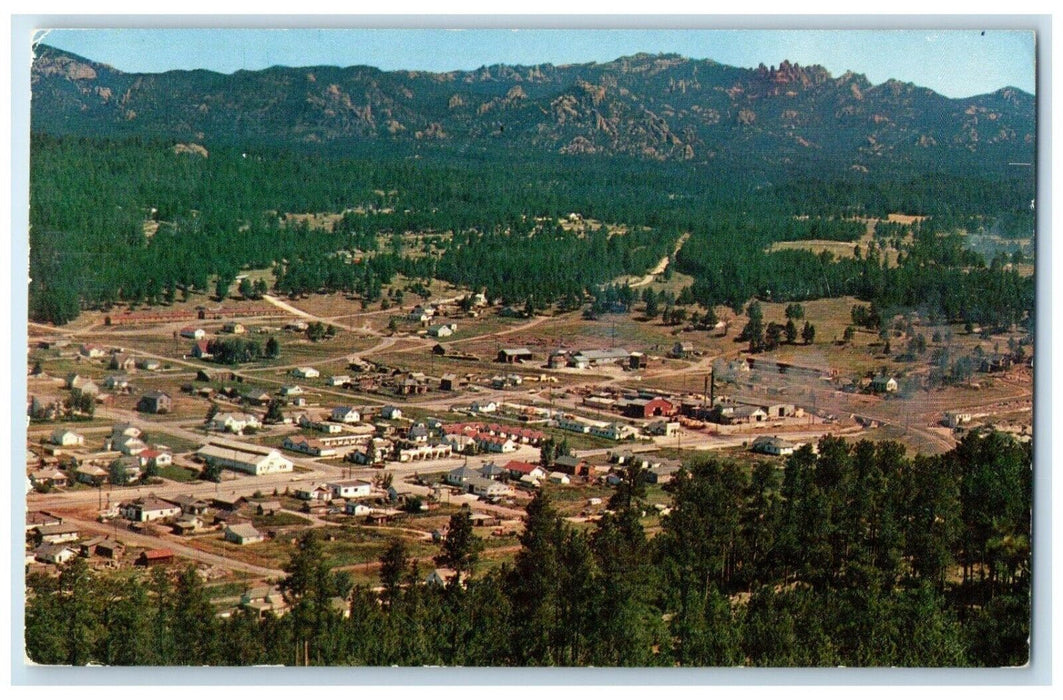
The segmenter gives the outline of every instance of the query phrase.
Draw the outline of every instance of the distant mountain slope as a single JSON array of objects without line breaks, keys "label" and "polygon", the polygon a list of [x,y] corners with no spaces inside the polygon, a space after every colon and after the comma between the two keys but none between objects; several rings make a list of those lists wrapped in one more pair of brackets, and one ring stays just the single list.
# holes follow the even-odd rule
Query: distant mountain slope
[{"label": "distant mountain slope", "polygon": [[925,88],[895,81],[872,86],[863,75],[848,73],[835,78],[822,67],[791,64],[749,70],[672,55],[636,55],[601,64],[484,67],[470,72],[428,73],[357,67],[273,68],[225,75],[201,70],[146,74],[130,74],[42,45],[32,68],[32,128],[35,132],[100,136],[143,136],[195,141],[330,147],[394,146],[425,151],[453,148],[491,153],[536,152],[632,156],[649,159],[748,164],[752,167],[815,168],[861,172],[898,169],[1006,171],[1008,162],[1031,162],[1035,151],[1035,99],[1013,87],[966,99],[948,99]]}]

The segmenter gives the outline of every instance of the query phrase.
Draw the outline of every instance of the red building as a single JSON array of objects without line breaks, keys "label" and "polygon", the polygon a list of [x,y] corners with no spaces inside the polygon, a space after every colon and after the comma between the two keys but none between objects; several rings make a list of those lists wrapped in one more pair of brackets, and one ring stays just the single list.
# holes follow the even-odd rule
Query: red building
[{"label": "red building", "polygon": [[627,402],[624,408],[624,415],[634,418],[646,418],[675,415],[677,408],[675,404],[661,397],[656,397],[651,399],[635,399]]}]

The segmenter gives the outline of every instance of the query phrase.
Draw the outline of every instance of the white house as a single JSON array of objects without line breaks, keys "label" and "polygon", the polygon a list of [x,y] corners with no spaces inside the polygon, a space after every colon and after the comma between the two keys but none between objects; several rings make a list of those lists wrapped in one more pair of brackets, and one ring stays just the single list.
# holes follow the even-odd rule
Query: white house
[{"label": "white house", "polygon": [[489,401],[474,401],[470,406],[470,411],[477,413],[491,413],[496,412],[498,407],[496,402],[488,400]]},{"label": "white house", "polygon": [[349,480],[329,483],[328,486],[332,489],[333,497],[349,499],[354,498],[362,498],[370,496],[372,491],[372,483],[360,480]]},{"label": "white house", "polygon": [[308,487],[301,487],[294,492],[296,498],[303,500],[312,502],[325,503],[332,500],[333,496],[333,490],[323,485],[315,485]]},{"label": "white house", "polygon": [[180,506],[154,497],[148,496],[126,504],[122,504],[119,510],[122,516],[130,521],[145,522],[180,516],[182,511]]},{"label": "white house", "polygon": [[258,429],[262,427],[261,421],[255,416],[251,414],[226,412],[217,414],[211,419],[211,428],[215,430],[229,432],[238,434],[248,427]]},{"label": "white house", "polygon": [[[425,581],[427,585],[442,586],[448,585],[457,575],[457,571],[449,568],[441,567],[432,571],[428,576]],[[459,580],[459,584],[464,585],[465,576],[463,575]]]},{"label": "white house", "polygon": [[292,370],[292,375],[301,378],[316,378],[320,377],[320,372],[316,369],[312,367],[300,367]]},{"label": "white house", "polygon": [[196,340],[201,340],[206,337],[206,332],[200,328],[185,327],[180,330],[180,337]]},{"label": "white house", "polygon": [[33,553],[36,560],[41,562],[62,565],[77,556],[77,552],[71,547],[61,544],[43,544],[35,549]]},{"label": "white house", "polygon": [[334,407],[331,413],[331,420],[346,423],[358,423],[361,417],[359,411],[355,408],[347,406]]},{"label": "white house", "polygon": [[345,505],[345,514],[356,516],[368,515],[372,510],[369,506],[353,501],[348,501]]},{"label": "white house", "polygon": [[956,428],[963,424],[968,423],[973,419],[973,415],[969,412],[961,411],[950,411],[945,414],[946,425],[951,428]]},{"label": "white house", "polygon": [[514,490],[511,487],[504,483],[477,475],[470,478],[465,485],[469,491],[475,495],[485,498],[500,498],[512,495]]},{"label": "white house", "polygon": [[244,545],[264,541],[264,535],[256,529],[249,523],[232,524],[226,528],[224,532],[224,540],[240,545]]},{"label": "white house", "polygon": [[792,454],[797,446],[793,443],[783,439],[773,436],[762,436],[755,439],[752,444],[752,450],[755,452],[777,456],[787,456]]},{"label": "white house", "polygon": [[61,428],[53,431],[50,439],[52,443],[63,447],[84,446],[84,437],[80,434],[70,430]]},{"label": "white house", "polygon": [[58,523],[52,524],[42,525],[36,528],[37,536],[41,542],[48,544],[61,544],[76,541],[80,538],[80,532],[77,526],[67,524]]},{"label": "white house", "polygon": [[334,387],[339,386],[343,386],[351,382],[351,379],[349,375],[334,375],[329,377],[327,381],[328,385]]},{"label": "white house", "polygon": [[381,409],[380,414],[383,419],[390,420],[397,420],[402,418],[402,412],[400,408],[388,404]]},{"label": "white house", "polygon": [[614,422],[603,426],[597,426],[591,427],[590,432],[592,435],[618,441],[632,437],[636,434],[636,430],[631,426],[624,424]]},{"label": "white house", "polygon": [[457,329],[456,324],[439,324],[437,325],[433,325],[428,328],[428,335],[439,338],[448,337],[452,335]]}]

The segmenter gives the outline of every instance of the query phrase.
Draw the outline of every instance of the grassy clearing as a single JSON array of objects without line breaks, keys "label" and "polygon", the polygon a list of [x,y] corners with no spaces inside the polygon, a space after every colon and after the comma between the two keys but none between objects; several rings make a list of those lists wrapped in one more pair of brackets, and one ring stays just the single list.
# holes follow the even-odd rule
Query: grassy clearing
[{"label": "grassy clearing", "polygon": [[192,482],[196,480],[196,474],[190,470],[174,465],[164,467],[160,467],[158,471],[158,475],[163,478],[173,481],[184,483]]}]

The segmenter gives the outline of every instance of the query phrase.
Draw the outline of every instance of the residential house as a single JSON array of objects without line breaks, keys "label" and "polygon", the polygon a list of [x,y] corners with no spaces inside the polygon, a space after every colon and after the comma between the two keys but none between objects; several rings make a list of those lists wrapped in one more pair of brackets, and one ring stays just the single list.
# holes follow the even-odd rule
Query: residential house
[{"label": "residential house", "polygon": [[476,478],[481,475],[477,471],[467,465],[464,465],[448,472],[444,477],[444,481],[448,484],[460,487],[464,487],[470,479]]},{"label": "residential house", "polygon": [[259,429],[262,427],[262,423],[257,416],[246,413],[226,412],[216,414],[211,420],[210,426],[212,430],[227,432],[237,434],[241,434],[246,428]]},{"label": "residential house", "polygon": [[171,453],[166,451],[153,449],[146,449],[136,455],[140,468],[152,467],[159,468],[171,466],[173,463],[173,457]]},{"label": "residential house", "polygon": [[124,518],[136,522],[147,522],[180,516],[182,511],[181,507],[173,503],[151,496],[146,496],[132,502],[120,505],[119,511]]},{"label": "residential house", "polygon": [[82,344],[79,349],[79,354],[84,357],[94,359],[103,357],[106,353],[104,348],[91,344]]},{"label": "residential house", "polygon": [[487,462],[481,466],[477,473],[484,478],[494,480],[498,480],[509,475],[509,471],[493,462]]},{"label": "residential house", "polygon": [[112,354],[108,368],[112,370],[119,370],[123,372],[132,373],[136,372],[137,364],[136,359],[129,355],[125,355],[117,352]]},{"label": "residential house", "polygon": [[197,359],[208,360],[213,359],[213,354],[210,350],[209,343],[207,340],[196,340],[193,345],[190,352],[191,356]]},{"label": "residential house", "polygon": [[332,375],[327,380],[327,384],[332,387],[345,386],[351,383],[351,377],[348,375]]},{"label": "residential house", "polygon": [[224,323],[223,328],[223,332],[233,334],[242,334],[246,333],[246,328],[241,323],[233,321]]},{"label": "residential house", "polygon": [[164,414],[169,413],[172,409],[172,397],[165,392],[152,390],[146,393],[141,397],[137,405],[139,411],[155,414]]},{"label": "residential house", "polygon": [[254,405],[267,405],[273,398],[269,392],[259,388],[246,388],[241,394],[241,398],[245,401]]},{"label": "residential house", "polygon": [[282,616],[289,610],[289,605],[285,599],[282,590],[278,585],[256,587],[245,591],[241,597],[240,606],[257,613],[259,618],[263,618],[269,615]]},{"label": "residential house", "polygon": [[50,435],[50,440],[53,444],[65,447],[79,447],[84,446],[84,437],[80,434],[68,429],[58,428]]},{"label": "residential house", "polygon": [[444,391],[454,391],[458,384],[458,380],[455,374],[451,373],[442,374],[440,381],[440,389]]},{"label": "residential house", "polygon": [[165,499],[169,502],[179,507],[184,514],[195,515],[204,515],[209,507],[209,502],[191,495],[178,495],[180,496],[169,497]]},{"label": "residential house", "polygon": [[411,442],[418,444],[423,444],[428,442],[429,436],[429,429],[422,423],[417,423],[412,425],[407,432],[406,439]]},{"label": "residential house", "polygon": [[60,487],[68,485],[69,479],[66,473],[56,468],[47,468],[31,472],[29,476],[32,482],[36,486]]},{"label": "residential house", "polygon": [[394,420],[401,419],[403,414],[400,408],[390,405],[386,405],[381,409],[380,414],[381,418],[388,420]]},{"label": "residential house", "polygon": [[39,543],[52,544],[60,544],[77,541],[80,537],[80,530],[76,525],[59,523],[55,524],[42,525],[36,528],[36,540]]},{"label": "residential house", "polygon": [[484,452],[501,453],[507,453],[517,451],[517,445],[509,438],[497,436],[493,436],[483,433],[479,433],[475,437],[479,449]]},{"label": "residential house", "polygon": [[135,456],[148,449],[148,445],[139,438],[131,437],[120,437],[111,441],[111,449],[120,452],[124,455],[129,456]]},{"label": "residential house", "polygon": [[333,490],[327,486],[321,485],[313,485],[311,486],[303,487],[296,489],[294,493],[295,497],[301,500],[312,502],[325,503],[332,500],[333,496]]},{"label": "residential house", "polygon": [[452,335],[456,332],[457,328],[456,324],[450,323],[452,324],[440,324],[429,326],[428,331],[428,336],[439,338],[448,337]]},{"label": "residential house", "polygon": [[472,436],[461,434],[446,434],[443,439],[452,446],[452,451],[456,453],[464,453],[468,450],[470,445],[477,445],[475,438]]},{"label": "residential house", "polygon": [[348,515],[358,516],[367,515],[373,510],[370,507],[352,500],[347,502],[345,506],[344,512]]},{"label": "residential house", "polygon": [[206,331],[201,328],[185,327],[179,330],[180,337],[197,341],[202,340],[206,337]]},{"label": "residential house", "polygon": [[527,475],[537,479],[541,479],[547,477],[547,472],[541,466],[534,464],[517,460],[512,460],[503,466],[510,474],[511,478],[518,479]]},{"label": "residential house", "polygon": [[224,531],[224,539],[238,545],[245,545],[264,541],[265,537],[249,523],[229,525]]},{"label": "residential house", "polygon": [[301,396],[306,392],[298,385],[284,385],[280,390],[280,395],[286,397]]},{"label": "residential house", "polygon": [[99,486],[107,480],[109,475],[108,471],[94,464],[84,464],[75,469],[75,480],[79,482],[94,486]]},{"label": "residential house", "polygon": [[172,524],[173,531],[179,535],[188,535],[203,531],[206,527],[204,516],[186,513],[182,513]]},{"label": "residential house", "polygon": [[651,467],[646,470],[645,477],[646,482],[650,484],[657,484],[661,485],[669,482],[674,478],[676,473],[682,468],[681,462],[669,460],[657,465]]},{"label": "residential house", "polygon": [[792,455],[797,446],[793,443],[775,436],[762,436],[756,438],[752,444],[752,450],[758,453],[779,456]]},{"label": "residential house", "polygon": [[291,374],[296,377],[307,379],[320,377],[320,372],[315,368],[307,366],[292,369]]},{"label": "residential house", "polygon": [[496,402],[488,400],[483,401],[478,400],[471,403],[469,410],[474,413],[493,413],[497,411],[498,407]]},{"label": "residential house", "polygon": [[369,497],[372,492],[372,483],[361,480],[347,480],[345,481],[332,482],[327,485],[332,489],[333,498],[343,498],[348,499]]},{"label": "residential house", "polygon": [[558,471],[554,471],[549,474],[549,482],[557,484],[566,485],[571,483],[571,479],[567,474]]},{"label": "residential house", "polygon": [[354,450],[347,455],[346,459],[355,463],[368,466],[373,465],[380,465],[387,461],[393,450],[393,442],[382,438],[374,438],[361,448]]},{"label": "residential house", "polygon": [[513,489],[508,485],[499,481],[485,478],[481,476],[474,476],[469,478],[464,487],[471,493],[482,498],[489,499],[503,498],[513,495]]},{"label": "residential house", "polygon": [[79,554],[84,557],[98,556],[107,559],[117,559],[124,551],[125,547],[121,543],[106,536],[96,536],[84,542],[79,545]]},{"label": "residential house", "polygon": [[64,564],[77,556],[77,550],[65,544],[42,544],[33,550],[34,558],[38,561],[45,563],[60,565]]}]

